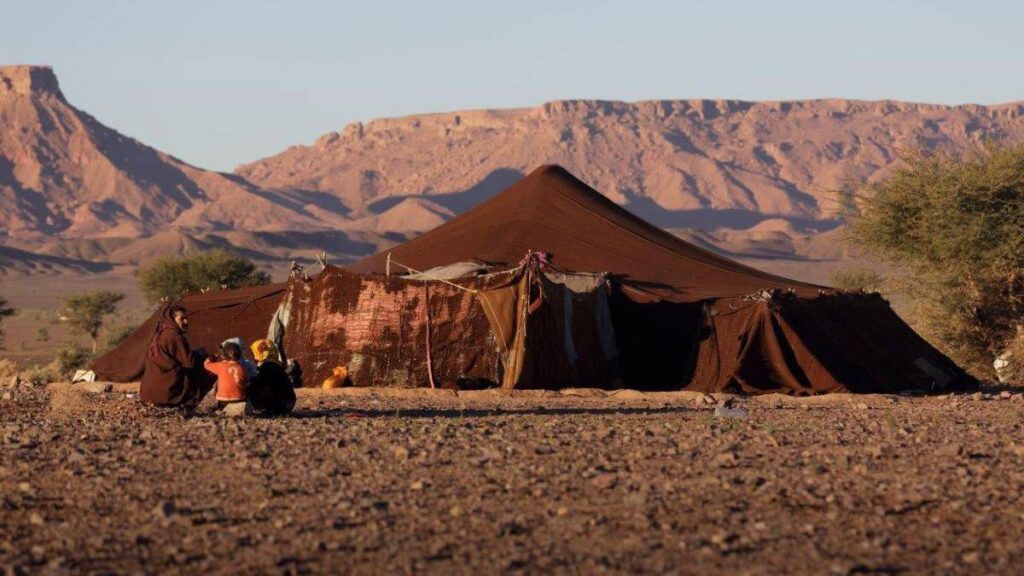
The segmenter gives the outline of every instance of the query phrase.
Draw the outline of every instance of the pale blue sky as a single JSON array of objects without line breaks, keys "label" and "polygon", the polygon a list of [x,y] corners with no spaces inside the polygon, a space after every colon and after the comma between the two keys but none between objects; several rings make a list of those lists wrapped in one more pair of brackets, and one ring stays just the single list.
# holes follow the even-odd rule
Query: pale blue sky
[{"label": "pale blue sky", "polygon": [[553,99],[582,98],[633,100],[691,98],[786,99],[832,97],[909,100],[945,103],[996,103],[1024,99],[1024,3],[1008,1],[739,1],[701,2],[569,0],[499,2],[434,0],[417,2],[102,1],[0,0],[0,63],[53,64],[69,101],[120,131],[197,165],[225,171],[354,122],[389,116],[472,108],[533,106]]}]

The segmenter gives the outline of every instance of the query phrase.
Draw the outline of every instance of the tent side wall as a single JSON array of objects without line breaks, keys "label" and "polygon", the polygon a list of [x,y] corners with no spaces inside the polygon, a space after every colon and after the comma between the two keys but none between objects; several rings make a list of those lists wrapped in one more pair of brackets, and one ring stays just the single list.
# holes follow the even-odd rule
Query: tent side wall
[{"label": "tent side wall", "polygon": [[[465,386],[474,381],[498,382],[502,378],[497,345],[488,319],[473,293],[445,283],[405,280],[398,277],[366,276],[330,267],[312,281],[293,280],[286,297],[290,312],[281,344],[286,355],[300,364],[305,386],[319,386],[339,367],[345,367],[351,386],[430,387],[432,378],[437,387],[452,384]],[[428,345],[430,362],[427,367]]]},{"label": "tent side wall", "polygon": [[974,379],[919,336],[878,295],[834,294],[811,299],[785,295],[764,298],[722,299],[708,304],[706,318],[707,334],[700,342],[694,375],[687,389],[711,392],[723,391],[750,394],[773,392],[801,395],[837,392],[881,393],[966,387],[974,384]]},{"label": "tent side wall", "polygon": [[[192,349],[204,348],[211,353],[225,339],[238,336],[249,342],[266,336],[271,317],[281,301],[285,284],[272,285],[186,296],[179,301],[189,312],[190,325],[188,339]],[[114,382],[132,382],[141,379],[145,366],[145,360],[159,317],[158,310],[117,346],[94,361],[91,366],[99,379]]]},{"label": "tent side wall", "polygon": [[345,367],[350,385],[401,387],[457,387],[556,388],[578,386],[604,386],[615,383],[614,366],[617,355],[603,277],[591,275],[547,275],[521,268],[448,282],[363,275],[331,267],[311,281],[293,280],[283,303],[290,311],[280,344],[286,355],[300,364],[305,386],[319,386],[339,367]]}]

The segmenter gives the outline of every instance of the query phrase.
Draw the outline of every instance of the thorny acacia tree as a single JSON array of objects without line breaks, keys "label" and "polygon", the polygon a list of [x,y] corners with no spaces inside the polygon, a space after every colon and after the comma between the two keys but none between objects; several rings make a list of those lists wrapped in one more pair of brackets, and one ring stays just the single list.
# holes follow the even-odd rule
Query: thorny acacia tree
[{"label": "thorny acacia tree", "polygon": [[906,274],[902,288],[912,300],[916,322],[927,336],[944,348],[950,355],[980,376],[992,376],[992,359],[1004,350],[1018,345],[1018,331],[1024,328],[1024,147],[991,147],[963,160],[940,154],[910,153],[903,156],[903,165],[887,178],[866,188],[858,198],[859,212],[852,215],[850,233],[854,241],[875,254],[902,267]]}]

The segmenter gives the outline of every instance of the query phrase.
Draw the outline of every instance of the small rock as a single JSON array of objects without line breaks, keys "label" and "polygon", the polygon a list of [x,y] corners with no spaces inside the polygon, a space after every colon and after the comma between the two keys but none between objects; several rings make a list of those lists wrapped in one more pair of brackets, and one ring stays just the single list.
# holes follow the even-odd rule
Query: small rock
[{"label": "small rock", "polygon": [[717,406],[714,411],[714,418],[727,419],[746,420],[748,415],[747,411],[742,408],[732,408],[725,406]]},{"label": "small rock", "polygon": [[1010,399],[1012,396],[1011,392],[1005,390],[1001,392],[1000,391],[999,398],[1002,399]]},{"label": "small rock", "polygon": [[617,474],[605,472],[598,475],[591,479],[591,482],[594,487],[603,490],[613,488],[618,482]]},{"label": "small rock", "polygon": [[176,504],[173,500],[166,500],[159,504],[154,508],[153,513],[157,518],[166,519],[170,518],[177,514],[178,510]]},{"label": "small rock", "polygon": [[956,458],[961,452],[961,446],[952,443],[948,443],[941,446],[935,451],[935,455],[944,458]]},{"label": "small rock", "polygon": [[97,394],[98,393],[102,393],[111,392],[113,389],[113,385],[108,382],[84,382],[76,384],[78,389],[85,392]]},{"label": "small rock", "polygon": [[20,482],[17,486],[19,490],[20,491],[26,493],[31,492],[32,488],[30,483],[28,482]]},{"label": "small rock", "polygon": [[456,505],[451,507],[449,511],[449,515],[454,518],[460,518],[463,514],[463,510],[460,506]]},{"label": "small rock", "polygon": [[730,451],[726,451],[719,454],[714,457],[713,462],[719,465],[724,465],[734,463],[737,459],[736,454]]},{"label": "small rock", "polygon": [[868,404],[864,402],[860,402],[854,405],[855,409],[860,410],[868,410],[869,408]]},{"label": "small rock", "polygon": [[569,514],[569,510],[567,507],[564,506],[560,507],[556,510],[556,515],[562,517],[566,516]]},{"label": "small rock", "polygon": [[408,459],[409,455],[409,451],[406,447],[402,446],[398,446],[393,449],[393,454],[395,458],[402,460]]},{"label": "small rock", "polygon": [[33,512],[30,516],[30,523],[33,525],[41,525],[45,524],[45,520],[43,516],[37,512]]},{"label": "small rock", "polygon": [[414,491],[421,491],[424,487],[424,483],[421,481],[415,481],[410,485],[410,489]]},{"label": "small rock", "polygon": [[980,401],[984,399],[984,394],[981,392],[975,392],[969,396],[970,399],[974,401]]},{"label": "small rock", "polygon": [[5,401],[8,401],[13,400],[13,395],[12,393],[8,391],[9,392],[4,392],[0,398],[1,399]]},{"label": "small rock", "polygon": [[961,561],[966,564],[977,564],[981,560],[981,556],[979,552],[974,551],[964,553],[961,557]]},{"label": "small rock", "polygon": [[227,405],[221,410],[220,414],[225,417],[236,418],[240,418],[245,416],[247,411],[247,403],[243,402],[234,402]]}]

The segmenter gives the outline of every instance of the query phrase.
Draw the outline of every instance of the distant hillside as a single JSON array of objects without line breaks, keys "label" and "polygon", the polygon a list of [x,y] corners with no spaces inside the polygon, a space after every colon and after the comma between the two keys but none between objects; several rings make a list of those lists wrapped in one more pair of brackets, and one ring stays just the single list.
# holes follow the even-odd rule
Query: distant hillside
[{"label": "distant hillside", "polygon": [[540,164],[557,163],[639,215],[686,238],[734,256],[822,261],[845,258],[834,192],[846,182],[878,178],[896,162],[901,148],[941,148],[961,154],[989,139],[1024,143],[1024,104],[955,106],[838,100],[780,102],[700,101],[617,102],[563,101],[528,109],[470,111],[377,120],[326,134],[310,146],[297,146],[227,174],[199,169],[119,133],[68,103],[50,67],[0,66],[0,229],[0,272],[82,271],[218,246],[230,246],[265,262],[278,263],[326,250],[339,264],[366,255],[435,227],[509,185]]},{"label": "distant hillside", "polygon": [[427,199],[456,213],[493,194],[542,163],[561,164],[583,180],[646,219],[667,229],[703,230],[703,239],[727,251],[773,257],[842,252],[832,236],[819,237],[840,225],[835,191],[854,182],[878,178],[897,162],[900,152],[909,148],[944,149],[956,154],[977,148],[983,141],[1024,142],[1024,102],[997,106],[950,106],[884,101],[827,100],[776,102],[682,100],[640,102],[562,101],[527,109],[467,111],[378,120],[325,134],[310,146],[294,146],[279,154],[238,168],[236,173],[261,187],[327,194],[339,199],[352,215],[385,213],[410,198]]}]

